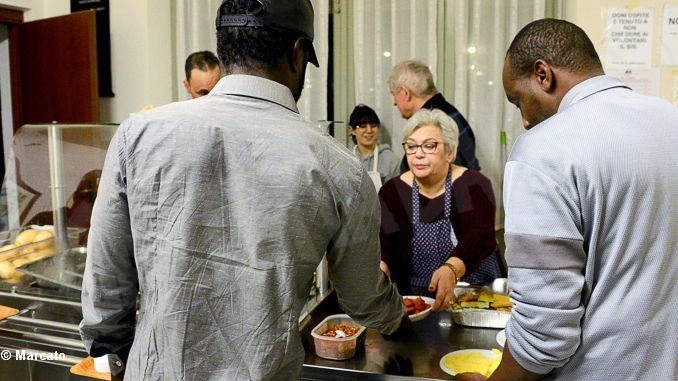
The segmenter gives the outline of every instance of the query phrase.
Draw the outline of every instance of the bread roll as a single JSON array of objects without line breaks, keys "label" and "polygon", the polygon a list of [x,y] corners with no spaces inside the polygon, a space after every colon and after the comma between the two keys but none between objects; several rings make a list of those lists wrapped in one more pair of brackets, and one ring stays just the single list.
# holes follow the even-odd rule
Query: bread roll
[{"label": "bread roll", "polygon": [[14,276],[15,277],[13,277],[9,279],[5,281],[12,284],[16,284],[19,283],[24,275],[24,274],[20,272],[16,272]]},{"label": "bread roll", "polygon": [[15,246],[19,246],[27,244],[34,242],[36,236],[38,232],[36,230],[32,229],[27,229],[22,232],[16,237],[15,242]]},{"label": "bread roll", "polygon": [[14,244],[10,244],[0,247],[0,253],[2,253],[8,250],[12,249],[16,247]]},{"label": "bread roll", "polygon": [[21,258],[11,261],[11,264],[15,266],[15,268],[18,267],[23,266],[23,265],[28,263],[32,261],[31,260],[25,256],[22,256]]},{"label": "bread roll", "polygon": [[25,258],[27,258],[31,262],[36,261],[43,258],[51,256],[54,254],[54,250],[52,248],[48,248],[46,249],[38,250],[32,253],[28,254]]},{"label": "bread roll", "polygon": [[8,261],[4,261],[0,262],[0,279],[8,279],[12,278],[16,275],[15,266]]},{"label": "bread roll", "polygon": [[35,236],[33,242],[40,243],[35,246],[37,250],[49,248],[54,246],[54,236],[52,232],[48,230],[39,230]]}]

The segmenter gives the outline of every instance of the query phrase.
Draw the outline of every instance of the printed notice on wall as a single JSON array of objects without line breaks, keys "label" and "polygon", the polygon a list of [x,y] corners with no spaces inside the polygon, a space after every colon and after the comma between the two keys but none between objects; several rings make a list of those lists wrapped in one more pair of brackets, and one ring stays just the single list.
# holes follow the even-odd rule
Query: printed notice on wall
[{"label": "printed notice on wall", "polygon": [[610,68],[605,70],[606,74],[618,78],[633,90],[639,93],[652,96],[660,96],[660,69],[624,69]]},{"label": "printed notice on wall", "polygon": [[653,13],[651,9],[645,8],[636,8],[630,11],[624,8],[609,8],[605,10],[607,18],[605,32],[605,58],[606,67],[628,68],[632,67],[636,68],[641,67],[648,68],[651,66],[652,46]]},{"label": "printed notice on wall", "polygon": [[678,108],[678,74],[674,74],[673,98],[673,105],[677,106]]},{"label": "printed notice on wall", "polygon": [[664,9],[662,25],[662,36],[661,59],[661,65],[678,66],[678,5],[665,5]]}]

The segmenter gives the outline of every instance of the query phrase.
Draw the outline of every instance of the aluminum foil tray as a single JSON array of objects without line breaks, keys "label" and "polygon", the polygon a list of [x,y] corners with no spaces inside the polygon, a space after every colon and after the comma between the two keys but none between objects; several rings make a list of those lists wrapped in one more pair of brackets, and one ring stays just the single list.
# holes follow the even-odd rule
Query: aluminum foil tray
[{"label": "aluminum foil tray", "polygon": [[506,326],[511,316],[511,312],[468,308],[470,309],[454,310],[451,311],[452,320],[458,325],[464,326],[489,328],[504,329]]},{"label": "aluminum foil tray", "polygon": [[[457,310],[450,310],[453,321],[458,325],[472,327],[504,329],[510,318],[512,312],[485,309],[467,308]],[[468,286],[458,286],[455,289],[455,297],[475,291],[480,291],[482,290],[491,291],[490,287]]]}]

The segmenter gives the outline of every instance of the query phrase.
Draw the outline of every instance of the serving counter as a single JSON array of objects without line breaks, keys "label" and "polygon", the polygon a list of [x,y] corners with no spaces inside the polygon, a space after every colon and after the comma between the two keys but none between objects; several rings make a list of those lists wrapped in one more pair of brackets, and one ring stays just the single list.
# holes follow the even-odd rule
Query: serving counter
[{"label": "serving counter", "polygon": [[[354,358],[342,361],[327,360],[316,356],[310,331],[327,316],[341,312],[333,292],[317,303],[301,324],[301,332],[306,353],[301,380],[349,381],[354,380],[396,381],[407,380],[453,380],[451,376],[442,371],[439,365],[440,359],[449,352],[462,349],[500,349],[496,341],[497,329],[469,328],[457,326],[452,321],[450,312],[432,313],[422,320],[413,323],[414,333],[407,341],[387,341],[375,329],[367,329],[364,347],[359,349]],[[52,290],[32,285],[6,287],[5,282],[0,282],[0,304],[10,306],[21,310],[20,314],[0,322],[0,349],[14,351],[19,350],[33,354],[58,352],[66,355],[61,358],[38,361],[22,361],[14,358],[0,362],[0,381],[17,379],[34,380],[42,379],[40,375],[50,374],[50,380],[86,380],[68,373],[69,368],[88,355],[78,336],[77,325],[81,318],[79,295],[71,290]],[[16,378],[18,374],[26,377]]]},{"label": "serving counter", "polygon": [[449,311],[431,314],[422,320],[413,323],[414,333],[410,340],[399,342],[385,340],[379,332],[373,329],[367,329],[364,349],[359,351],[354,358],[341,361],[327,360],[316,356],[310,332],[326,316],[340,312],[335,296],[331,295],[311,313],[311,319],[304,324],[301,330],[306,352],[302,376],[303,380],[432,380],[452,380],[453,376],[446,373],[441,369],[439,364],[442,357],[449,352],[464,349],[501,349],[496,340],[499,329],[475,328],[456,326]]},{"label": "serving counter", "polygon": [[[78,324],[82,318],[79,290],[86,253],[84,240],[70,241],[70,232],[74,227],[86,232],[107,147],[117,126],[63,125],[28,125],[19,130],[15,138],[10,169],[0,191],[0,231],[17,231],[29,225],[52,225],[56,236],[55,248],[60,255],[21,265],[13,264],[22,276],[0,277],[0,304],[18,310],[17,314],[0,321],[0,380],[87,380],[69,373],[69,368],[88,356],[79,336]],[[444,354],[461,349],[484,349],[499,348],[494,339],[500,330],[458,327],[453,323],[449,312],[438,313],[414,323],[414,335],[405,342],[386,341],[376,330],[367,329],[364,345],[352,359],[341,361],[326,360],[316,356],[311,331],[317,324],[329,315],[342,313],[328,281],[327,265],[324,261],[317,270],[312,292],[301,314],[300,327],[306,352],[302,380],[449,380],[453,378],[441,370],[439,363]],[[8,236],[5,243],[16,243],[16,237]]]}]

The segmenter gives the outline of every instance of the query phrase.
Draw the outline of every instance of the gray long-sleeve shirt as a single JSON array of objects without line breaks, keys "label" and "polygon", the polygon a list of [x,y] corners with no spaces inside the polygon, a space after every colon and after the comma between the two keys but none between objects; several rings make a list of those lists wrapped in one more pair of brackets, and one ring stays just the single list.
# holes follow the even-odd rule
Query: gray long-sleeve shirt
[{"label": "gray long-sleeve shirt", "polygon": [[[388,144],[380,144],[376,147],[379,151],[378,157],[377,170],[380,174],[381,179],[383,184],[391,178],[400,175],[400,159],[392,150]],[[356,146],[352,151],[361,162],[366,171],[372,171],[374,168],[374,152],[370,155],[366,157],[362,156]]]},{"label": "gray long-sleeve shirt", "polygon": [[[392,334],[405,312],[399,294],[379,269],[379,206],[373,184],[357,159],[348,150],[300,116],[289,88],[259,77],[232,75],[223,78],[208,96],[155,109],[133,116],[121,125],[107,155],[92,219],[82,297],[83,313],[81,336],[93,355],[120,351],[132,344],[126,367],[126,378],[133,380],[278,380],[298,378],[304,356],[298,325],[299,314],[309,294],[314,270],[327,250],[330,278],[343,310],[364,325]],[[135,324],[136,294],[140,292],[140,313]]]},{"label": "gray long-sleeve shirt", "polygon": [[678,375],[678,296],[675,287],[678,276],[678,109],[663,100],[634,93],[613,77],[599,76],[583,82],[571,89],[562,100],[557,114],[536,126],[520,137],[514,146],[506,167],[504,196],[506,212],[506,257],[509,268],[509,282],[515,307],[506,331],[508,347],[518,363],[530,371],[547,375],[544,379],[573,381],[644,380],[675,380]]}]

